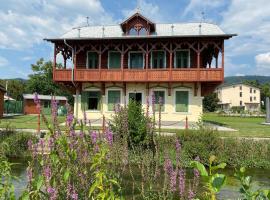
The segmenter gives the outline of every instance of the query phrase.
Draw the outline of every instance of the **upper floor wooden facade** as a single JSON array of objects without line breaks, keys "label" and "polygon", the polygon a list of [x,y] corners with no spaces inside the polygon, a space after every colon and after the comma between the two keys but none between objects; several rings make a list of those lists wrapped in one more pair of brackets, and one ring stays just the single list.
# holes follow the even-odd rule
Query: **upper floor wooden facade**
[{"label": "upper floor wooden facade", "polygon": [[[102,37],[80,37],[81,32],[78,28],[78,37],[67,38],[47,39],[54,43],[54,59],[53,80],[59,82],[158,82],[210,82],[219,83],[223,81],[224,77],[224,40],[229,39],[233,35],[213,35],[201,34],[202,27],[200,23],[198,28],[199,32],[197,35],[180,35],[174,34],[174,25],[171,26],[171,35],[163,34],[159,35],[156,25],[140,14],[136,13],[121,24],[122,33],[119,37],[105,36],[103,27]],[[57,68],[56,61],[59,55],[63,56],[64,63],[62,67]],[[67,64],[69,59],[72,61],[70,66]],[[113,30],[109,34],[114,35]]]}]

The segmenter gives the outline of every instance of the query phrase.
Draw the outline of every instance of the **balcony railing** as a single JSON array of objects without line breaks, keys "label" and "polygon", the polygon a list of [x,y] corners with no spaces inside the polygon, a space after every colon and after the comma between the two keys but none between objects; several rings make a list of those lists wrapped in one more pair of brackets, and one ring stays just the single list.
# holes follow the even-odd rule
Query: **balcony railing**
[{"label": "balcony railing", "polygon": [[[104,82],[197,82],[223,81],[224,74],[222,68],[187,68],[183,69],[150,69],[146,70],[130,69],[121,69],[117,70],[103,69],[74,69],[74,77],[73,81],[82,82],[93,82],[97,81]],[[68,69],[67,70],[61,69],[54,69],[54,81],[72,81],[72,70]]]}]

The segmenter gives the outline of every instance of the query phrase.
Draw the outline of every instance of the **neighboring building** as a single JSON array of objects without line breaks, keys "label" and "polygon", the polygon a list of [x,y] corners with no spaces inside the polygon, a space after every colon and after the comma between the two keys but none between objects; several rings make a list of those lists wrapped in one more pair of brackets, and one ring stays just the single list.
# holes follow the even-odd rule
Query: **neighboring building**
[{"label": "neighboring building", "polygon": [[[113,113],[115,104],[126,104],[131,98],[141,103],[145,108],[147,99],[154,92],[157,104],[158,97],[162,97],[164,105],[162,109],[162,123],[183,121],[187,116],[190,122],[197,122],[202,112],[202,100],[203,96],[213,91],[224,79],[224,40],[231,38],[236,34],[225,34],[217,25],[208,23],[174,23],[162,24],[154,23],[139,13],[136,13],[119,25],[105,26],[89,26],[72,29],[58,38],[44,39],[54,44],[54,60],[53,77],[54,81],[67,87],[74,87],[76,91],[74,110],[75,116],[83,119],[83,111],[86,111],[88,119],[100,119],[104,114],[107,119]],[[56,68],[56,56],[63,54],[64,63],[63,68]],[[72,59],[74,65],[67,68],[67,59]]]},{"label": "neighboring building", "polygon": [[239,83],[240,84],[223,85],[217,88],[216,92],[218,97],[220,101],[219,104],[220,104],[222,109],[224,110],[228,110],[233,107],[242,107],[246,110],[251,111],[259,111],[260,109],[260,101],[261,103],[260,96],[260,89],[256,87],[245,84]]},{"label": "neighboring building", "polygon": [[0,118],[4,117],[3,116],[4,110],[4,95],[6,91],[4,87],[1,85],[0,86]]},{"label": "neighboring building", "polygon": [[[58,105],[65,105],[67,102],[67,98],[63,96],[53,96],[53,97],[49,95],[38,95],[38,99],[40,100],[41,105],[43,109],[49,109],[50,111],[51,106],[51,102],[52,98],[58,101]],[[38,113],[35,102],[34,101],[35,95],[33,94],[23,94],[23,98],[24,114],[38,114]]]}]

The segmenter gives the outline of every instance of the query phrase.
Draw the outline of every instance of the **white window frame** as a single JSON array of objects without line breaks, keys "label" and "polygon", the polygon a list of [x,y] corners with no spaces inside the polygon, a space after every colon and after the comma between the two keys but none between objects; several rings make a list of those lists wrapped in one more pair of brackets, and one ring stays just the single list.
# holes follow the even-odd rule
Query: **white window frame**
[{"label": "white window frame", "polygon": [[120,105],[124,104],[123,103],[122,96],[123,98],[123,93],[122,88],[118,88],[114,87],[115,88],[107,88],[106,91],[106,100],[107,108],[107,112],[115,112],[113,111],[109,111],[108,106],[109,102],[107,101],[109,100],[108,97],[108,92],[111,91],[120,91]]},{"label": "white window frame", "polygon": [[120,70],[121,68],[121,53],[118,51],[113,50],[109,50],[108,53],[108,57],[107,61],[108,65],[108,69],[110,69],[110,61],[109,63],[110,59],[110,54],[111,52],[115,52],[120,54],[120,68],[118,69],[112,69],[115,70]]},{"label": "white window frame", "polygon": [[190,58],[190,49],[176,49],[174,52],[174,68],[177,69],[186,69],[184,68],[176,68],[180,66],[176,66],[176,52],[187,51],[188,51],[188,64],[187,68],[190,68],[190,63],[191,65]]},{"label": "white window frame", "polygon": [[[159,87],[151,89],[151,94],[150,92],[151,96],[151,99],[150,97],[151,101],[152,102],[153,102],[152,97],[153,92],[156,91],[164,91],[164,101],[163,99],[164,103],[164,111],[161,111],[161,113],[165,113],[166,112],[166,108],[167,96],[167,89],[163,88],[157,88]],[[151,106],[153,106],[152,103]]]},{"label": "white window frame", "polygon": [[[174,89],[174,94],[173,92],[174,96],[174,111],[175,113],[184,114],[190,114],[190,110],[191,96],[191,89],[183,88],[179,89],[181,88],[177,89]],[[178,91],[187,91],[188,93],[188,111],[186,112],[182,112],[176,111],[176,92]]]},{"label": "white window frame", "polygon": [[[88,57],[88,53],[91,52],[97,53],[98,57],[98,63],[97,70],[99,67],[99,56],[97,52],[95,51],[87,51],[87,56],[86,60],[87,58],[86,62],[87,66],[86,64],[86,69],[89,69],[89,64]],[[95,70],[96,68],[92,69],[90,70]]]},{"label": "white window frame", "polygon": [[92,112],[101,113],[103,109],[103,104],[102,106],[103,102],[103,101],[102,97],[103,99],[102,92],[100,89],[94,88],[86,88],[88,89],[84,89],[83,91],[87,91],[100,92],[101,93],[100,97],[101,95],[101,109],[99,110],[89,110],[91,109],[84,110],[87,112]]},{"label": "white window frame", "polygon": [[130,54],[133,53],[142,53],[143,55],[143,67],[140,69],[132,69],[133,70],[143,70],[145,67],[145,53],[142,51],[129,51],[128,54],[128,69],[131,69],[130,67]]},{"label": "white window frame", "polygon": [[166,52],[165,50],[154,50],[152,51],[151,52],[151,69],[153,69],[153,52],[164,52],[164,66],[161,68],[156,68],[159,69],[166,69],[167,65],[167,62],[166,55],[167,57]]}]

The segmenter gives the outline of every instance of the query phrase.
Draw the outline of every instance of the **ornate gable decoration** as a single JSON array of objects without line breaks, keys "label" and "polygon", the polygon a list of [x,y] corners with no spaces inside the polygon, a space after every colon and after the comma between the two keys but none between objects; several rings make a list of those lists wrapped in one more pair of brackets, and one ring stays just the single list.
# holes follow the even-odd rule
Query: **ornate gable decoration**
[{"label": "ornate gable decoration", "polygon": [[145,17],[139,13],[137,12],[126,20],[120,24],[123,31],[125,35],[142,36],[149,35],[155,32],[155,24]]}]

